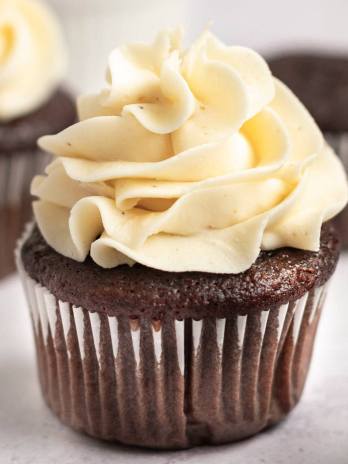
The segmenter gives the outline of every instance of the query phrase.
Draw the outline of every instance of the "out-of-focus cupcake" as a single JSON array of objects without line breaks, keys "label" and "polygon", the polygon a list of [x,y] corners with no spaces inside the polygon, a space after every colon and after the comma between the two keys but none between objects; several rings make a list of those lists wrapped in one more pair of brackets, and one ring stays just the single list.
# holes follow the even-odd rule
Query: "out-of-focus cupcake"
[{"label": "out-of-focus cupcake", "polygon": [[327,145],[309,113],[286,86],[273,78],[264,60],[250,49],[225,46],[207,31],[186,51],[182,50],[179,31],[162,32],[151,45],[135,44],[116,49],[110,56],[107,88],[98,94],[79,99],[80,122],[57,135],[42,138],[39,145],[57,157],[43,176],[35,177],[32,186],[36,224],[29,227],[18,249],[18,264],[32,314],[41,385],[46,402],[64,422],[91,435],[128,444],[162,448],[183,448],[195,445],[224,443],[247,437],[284,418],[298,402],[304,386],[327,285],[335,269],[339,253],[339,242],[330,221],[347,203],[347,182],[341,162]]},{"label": "out-of-focus cupcake", "polygon": [[30,197],[28,190],[32,176],[42,171],[47,162],[47,156],[37,148],[37,139],[44,134],[52,134],[72,124],[76,118],[75,105],[69,94],[59,87],[66,70],[66,55],[61,32],[54,16],[45,4],[37,0],[5,0],[0,2],[0,258],[0,278],[14,270],[13,249],[23,226],[31,216]]},{"label": "out-of-focus cupcake", "polygon": [[[324,133],[327,140],[341,158],[347,172],[348,172],[348,56],[336,55],[325,52],[294,52],[281,54],[270,59],[269,63],[273,73],[289,86],[302,101],[309,110]],[[348,248],[348,208],[336,218],[336,222],[340,232],[344,246]]]}]

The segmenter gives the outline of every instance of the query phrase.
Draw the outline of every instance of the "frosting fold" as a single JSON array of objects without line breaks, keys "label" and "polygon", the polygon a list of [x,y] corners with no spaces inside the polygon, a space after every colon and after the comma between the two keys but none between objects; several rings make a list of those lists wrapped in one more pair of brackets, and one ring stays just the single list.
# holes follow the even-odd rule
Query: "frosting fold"
[{"label": "frosting fold", "polygon": [[322,135],[308,112],[287,87],[272,76],[264,60],[253,51],[242,47],[226,47],[209,32],[204,33],[188,50],[181,49],[181,31],[174,30],[160,33],[152,45],[132,44],[111,52],[107,76],[108,86],[98,95],[85,96],[79,99],[80,122],[54,136],[42,137],[40,146],[58,157],[43,176],[35,177],[31,192],[39,199],[34,202],[34,212],[39,227],[47,242],[61,254],[83,262],[89,254],[98,265],[107,268],[136,262],[165,271],[199,271],[215,273],[238,273],[250,268],[262,249],[270,250],[285,246],[318,251],[321,225],[339,212],[347,202],[347,184],[343,168],[333,151],[324,143]]}]

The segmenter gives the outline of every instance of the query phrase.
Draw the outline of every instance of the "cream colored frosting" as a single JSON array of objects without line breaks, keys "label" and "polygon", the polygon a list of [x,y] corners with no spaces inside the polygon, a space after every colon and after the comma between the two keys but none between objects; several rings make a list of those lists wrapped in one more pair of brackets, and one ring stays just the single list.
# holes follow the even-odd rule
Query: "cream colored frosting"
[{"label": "cream colored frosting", "polygon": [[0,120],[9,120],[26,114],[34,110],[45,102],[64,75],[66,66],[66,57],[61,32],[54,16],[45,4],[38,0],[0,0]]},{"label": "cream colored frosting", "polygon": [[321,225],[337,214],[347,204],[347,183],[343,168],[333,151],[324,143],[322,135],[308,112],[285,85],[273,78],[264,60],[248,48],[225,46],[207,31],[186,52],[181,49],[181,32],[176,30],[160,33],[152,45],[134,44],[117,49],[110,56],[107,88],[98,95],[82,97],[79,102],[80,122],[57,135],[41,138],[41,147],[57,156],[44,175],[34,178],[31,192],[39,198],[34,204],[35,219],[46,241],[61,254],[82,262],[89,254],[96,263],[105,268],[138,262],[150,267],[167,271],[201,271],[215,273],[238,273],[250,268],[262,249],[270,250],[285,246],[318,251]]}]

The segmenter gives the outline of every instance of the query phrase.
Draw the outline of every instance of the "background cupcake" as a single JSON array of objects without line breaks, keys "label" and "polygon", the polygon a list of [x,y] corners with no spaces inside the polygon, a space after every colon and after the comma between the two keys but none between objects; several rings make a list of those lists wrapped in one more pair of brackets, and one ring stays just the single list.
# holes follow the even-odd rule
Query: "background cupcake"
[{"label": "background cupcake", "polygon": [[28,189],[33,174],[40,172],[47,163],[47,158],[36,147],[37,138],[46,133],[54,133],[73,123],[75,116],[74,104],[69,95],[59,87],[66,68],[66,56],[60,29],[54,17],[45,4],[35,0],[13,0],[1,2],[0,7],[0,183],[1,187],[0,198],[0,226],[1,246],[0,278],[14,270],[13,253],[15,242],[25,222],[30,218],[31,210]]},{"label": "background cupcake", "polygon": [[[313,52],[297,52],[280,54],[269,61],[272,72],[286,83],[303,102],[312,114],[321,129],[324,133],[327,140],[339,155],[348,173],[348,58],[342,54],[315,51]],[[346,208],[336,220],[345,247],[348,247],[348,212]]]},{"label": "background cupcake", "polygon": [[159,34],[152,44],[135,44],[114,50],[109,59],[108,86],[99,94],[82,97],[79,101],[80,122],[57,135],[41,138],[40,145],[57,157],[42,176],[35,177],[32,186],[36,224],[28,230],[18,251],[18,265],[31,308],[42,390],[48,404],[65,423],[96,437],[137,445],[164,448],[180,448],[209,443],[223,443],[247,437],[282,419],[297,404],[304,386],[326,288],[336,266],[340,245],[330,220],[347,204],[347,183],[342,165],[328,146],[310,115],[286,86],[273,78],[264,60],[250,49],[225,46],[207,31],[185,52],[181,46],[181,31],[173,30]]}]

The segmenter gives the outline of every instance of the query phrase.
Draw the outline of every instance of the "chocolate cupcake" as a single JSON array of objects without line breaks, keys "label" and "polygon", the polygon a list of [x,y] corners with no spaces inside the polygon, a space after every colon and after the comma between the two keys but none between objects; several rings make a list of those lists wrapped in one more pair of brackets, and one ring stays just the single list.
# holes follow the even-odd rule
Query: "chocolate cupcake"
[{"label": "chocolate cupcake", "polygon": [[[309,110],[324,133],[329,144],[333,147],[340,157],[348,173],[348,57],[331,54],[327,52],[292,52],[274,57],[269,61],[272,72],[290,87],[301,100]],[[344,247],[348,247],[348,210],[346,209],[336,219],[336,223],[340,232]]]},{"label": "chocolate cupcake", "polygon": [[31,215],[29,188],[32,177],[43,170],[47,163],[47,155],[37,148],[37,138],[45,134],[53,134],[72,124],[76,118],[75,104],[66,91],[58,88],[65,71],[66,60],[60,31],[53,16],[46,6],[35,0],[14,0],[1,2],[0,9],[0,181],[1,188],[0,199],[0,235],[1,239],[0,252],[0,278],[15,270],[13,255],[15,244],[25,223],[30,219]]},{"label": "chocolate cupcake", "polygon": [[343,168],[307,111],[286,86],[274,79],[262,57],[247,48],[223,46],[211,33],[204,33],[186,52],[181,49],[179,31],[161,32],[152,45],[134,44],[115,50],[110,57],[107,88],[98,95],[79,99],[80,122],[57,135],[41,138],[40,145],[57,158],[33,183],[35,223],[26,231],[17,251],[18,266],[31,310],[42,391],[48,405],[67,425],[99,438],[134,445],[159,448],[184,448],[196,445],[225,443],[247,437],[284,418],[298,402],[304,386],[326,289],[339,256],[339,242],[330,220],[347,204],[347,184]]}]

